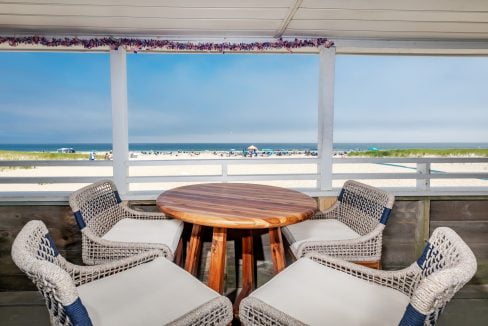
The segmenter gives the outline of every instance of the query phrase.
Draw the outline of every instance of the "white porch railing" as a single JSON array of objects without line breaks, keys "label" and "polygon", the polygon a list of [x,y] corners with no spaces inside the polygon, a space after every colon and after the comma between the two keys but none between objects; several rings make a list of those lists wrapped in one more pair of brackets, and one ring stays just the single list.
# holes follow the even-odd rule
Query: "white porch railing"
[{"label": "white porch railing", "polygon": [[[142,184],[181,183],[216,182],[254,182],[267,183],[308,181],[315,186],[307,187],[291,187],[314,196],[331,196],[336,195],[340,187],[341,180],[353,179],[367,181],[365,182],[388,180],[390,185],[401,184],[403,180],[410,180],[414,182],[413,186],[383,186],[398,195],[411,195],[415,196],[432,195],[488,195],[488,172],[488,168],[483,168],[481,172],[453,172],[431,170],[432,164],[461,163],[476,163],[488,166],[488,158],[333,158],[332,187],[320,190],[320,158],[245,158],[241,159],[185,159],[163,160],[127,160],[123,166],[128,172],[125,182],[130,188],[124,197],[128,199],[153,199],[163,190],[130,190]],[[4,172],[0,178],[0,185],[4,186],[0,194],[0,201],[24,201],[47,200],[52,201],[65,200],[71,191],[4,191],[11,184],[42,184],[47,186],[55,184],[75,184],[80,186],[108,177],[95,175],[78,176],[75,169],[72,176],[9,176]],[[98,167],[115,166],[112,161],[0,161],[0,168],[11,167]],[[199,166],[213,166],[212,173],[157,175],[131,174],[131,167],[142,167]],[[358,172],[354,171],[340,172],[335,171],[337,166],[344,164],[371,164],[386,169],[390,167],[402,172]],[[289,173],[283,171],[260,173],[252,170],[253,166],[284,165],[296,167],[303,165],[309,166],[304,173],[293,172]],[[477,179],[482,186],[462,185],[458,186],[440,187],[431,185],[431,180],[444,180],[448,182],[455,179]],[[241,166],[241,173],[233,172],[236,166]],[[363,170],[354,166],[357,171]],[[311,170],[310,165],[314,166]]]}]

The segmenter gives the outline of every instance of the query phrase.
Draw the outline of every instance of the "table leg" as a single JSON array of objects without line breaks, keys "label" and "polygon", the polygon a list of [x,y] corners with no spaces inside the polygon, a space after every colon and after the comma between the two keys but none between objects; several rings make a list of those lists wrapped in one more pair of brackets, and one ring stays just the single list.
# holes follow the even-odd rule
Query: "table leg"
[{"label": "table leg", "polygon": [[213,230],[213,236],[211,250],[211,258],[209,271],[208,278],[208,286],[218,292],[222,294],[224,289],[225,258],[226,252],[227,229],[223,228],[219,228],[215,227]]},{"label": "table leg", "polygon": [[[242,288],[238,296],[235,301],[234,306],[234,315],[238,316],[239,307],[241,300],[248,296],[255,288],[254,267],[253,242],[253,238],[252,231],[248,230],[250,231],[246,231],[242,238]],[[238,266],[235,267],[238,268]]]},{"label": "table leg", "polygon": [[202,243],[201,237],[202,229],[201,225],[194,224],[192,230],[189,246],[185,263],[185,269],[193,275],[196,275],[198,269],[198,265],[201,251]]},{"label": "table leg", "polygon": [[281,272],[285,267],[285,259],[283,243],[282,239],[281,228],[277,227],[278,228],[273,228],[269,229],[269,234],[271,251],[273,263],[274,265],[275,273]]}]

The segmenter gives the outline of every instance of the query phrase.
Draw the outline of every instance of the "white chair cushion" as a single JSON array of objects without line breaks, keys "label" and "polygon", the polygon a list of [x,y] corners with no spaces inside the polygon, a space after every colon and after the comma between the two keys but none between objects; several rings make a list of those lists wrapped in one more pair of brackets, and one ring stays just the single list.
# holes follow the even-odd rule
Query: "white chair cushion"
[{"label": "white chair cushion", "polygon": [[169,219],[151,220],[124,218],[115,224],[102,238],[110,241],[147,243],[164,244],[166,245],[172,250],[173,254],[176,250],[184,225],[182,221],[174,219]]},{"label": "white chair cushion", "polygon": [[342,240],[358,238],[360,235],[345,224],[335,219],[318,219],[316,220],[308,220],[295,224],[283,228],[283,233],[291,244],[290,247],[295,254],[300,244],[306,241],[327,240]]},{"label": "white chair cushion", "polygon": [[263,286],[250,295],[308,325],[339,325],[348,326],[359,325],[363,326],[398,325],[409,302],[409,297],[398,291],[369,282],[319,264],[307,258],[301,258],[276,276]]},{"label": "white chair cushion", "polygon": [[77,287],[79,295],[94,325],[110,326],[115,325],[119,326],[128,325],[164,325],[171,322],[215,298],[219,297],[219,294],[206,286],[190,274],[164,258],[158,258],[153,261],[130,269]]}]

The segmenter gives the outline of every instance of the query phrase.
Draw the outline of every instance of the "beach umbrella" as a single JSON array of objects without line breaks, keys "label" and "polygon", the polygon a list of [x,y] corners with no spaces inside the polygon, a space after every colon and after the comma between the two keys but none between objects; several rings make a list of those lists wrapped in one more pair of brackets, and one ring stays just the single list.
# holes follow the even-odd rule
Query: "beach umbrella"
[{"label": "beach umbrella", "polygon": [[247,150],[257,151],[258,149],[256,146],[252,145],[248,147],[247,146]]}]

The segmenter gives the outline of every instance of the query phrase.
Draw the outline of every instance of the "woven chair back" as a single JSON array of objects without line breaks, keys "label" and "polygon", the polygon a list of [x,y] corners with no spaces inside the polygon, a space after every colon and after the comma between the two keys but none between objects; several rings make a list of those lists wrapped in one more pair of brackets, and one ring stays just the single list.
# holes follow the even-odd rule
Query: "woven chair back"
[{"label": "woven chair back", "polygon": [[[65,308],[61,302],[60,297],[69,300],[77,296],[74,285],[69,275],[62,267],[63,261],[45,225],[40,221],[29,221],[19,233],[14,241],[12,248],[12,258],[14,262],[34,283],[44,298],[53,324],[67,325],[71,324],[68,318],[66,318]],[[60,293],[59,288],[65,289],[65,293]]]},{"label": "woven chair back", "polygon": [[77,222],[80,229],[83,229],[87,224],[99,236],[103,234],[107,231],[106,228],[110,228],[111,226],[104,223],[97,222],[97,217],[103,214],[108,215],[112,214],[117,215],[117,211],[121,200],[115,185],[111,180],[103,180],[82,188],[72,194],[69,199],[69,202],[75,216]]},{"label": "woven chair back", "polygon": [[386,191],[352,180],[349,180],[345,182],[338,199],[340,202],[339,210],[340,220],[345,223],[357,232],[362,235],[366,234],[372,231],[379,223],[386,224],[392,209],[394,202],[394,196]]},{"label": "woven chair back", "polygon": [[[446,227],[440,227],[435,229],[427,243],[421,256],[417,261],[417,263],[421,270],[420,277],[420,281],[412,296],[411,305],[405,314],[410,313],[410,319],[416,316],[423,321],[423,325],[434,325],[443,309],[455,294],[459,290],[473,277],[476,272],[477,266],[476,258],[471,250],[458,234],[451,229]],[[434,309],[427,314],[427,310],[431,309],[433,303]]]}]

